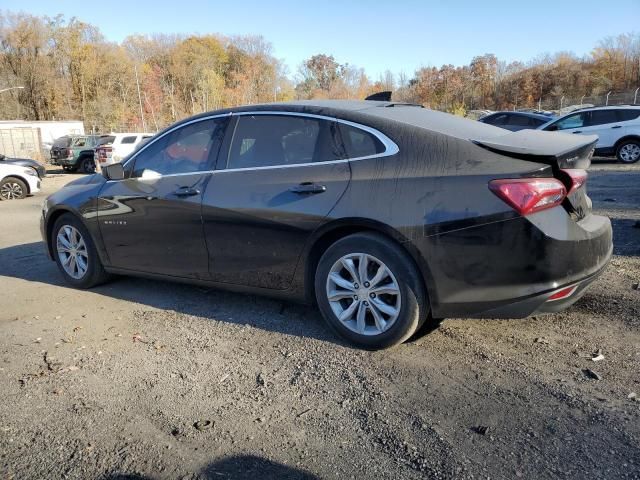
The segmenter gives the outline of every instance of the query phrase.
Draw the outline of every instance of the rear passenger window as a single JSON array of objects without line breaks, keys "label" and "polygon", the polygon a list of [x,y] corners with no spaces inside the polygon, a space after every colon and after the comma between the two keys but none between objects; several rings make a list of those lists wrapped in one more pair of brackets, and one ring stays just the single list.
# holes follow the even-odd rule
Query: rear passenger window
[{"label": "rear passenger window", "polygon": [[128,136],[123,138],[121,142],[123,144],[131,144],[136,142],[137,136]]},{"label": "rear passenger window", "polygon": [[618,121],[628,121],[636,119],[640,116],[640,109],[621,109],[617,111],[618,119]]},{"label": "rear passenger window", "polygon": [[510,115],[510,119],[508,123],[509,125],[518,126],[529,126],[531,125],[530,118],[526,116],[522,115]]},{"label": "rear passenger window", "polygon": [[227,168],[249,168],[284,165],[291,165],[336,160],[344,157],[337,139],[335,123],[327,120],[291,115],[245,115],[239,117],[229,154]]},{"label": "rear passenger window", "polygon": [[484,123],[497,126],[500,125],[504,125],[508,118],[507,114],[499,114],[497,115],[490,115],[490,116],[483,119],[482,119]]},{"label": "rear passenger window", "polygon": [[598,110],[590,112],[590,118],[586,126],[593,126],[611,123],[614,123],[618,121],[617,117],[616,110],[611,109],[607,110]]},{"label": "rear passenger window", "polygon": [[346,158],[350,159],[370,156],[385,152],[385,148],[382,142],[374,135],[362,129],[341,123],[340,122],[339,127],[346,153]]}]

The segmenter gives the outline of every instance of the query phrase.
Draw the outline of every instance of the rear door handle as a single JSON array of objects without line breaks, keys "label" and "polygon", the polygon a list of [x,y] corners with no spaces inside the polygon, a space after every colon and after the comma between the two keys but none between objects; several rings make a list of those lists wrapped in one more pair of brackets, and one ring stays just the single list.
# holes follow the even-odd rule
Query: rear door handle
[{"label": "rear door handle", "polygon": [[173,192],[173,195],[180,197],[186,197],[198,195],[201,194],[199,190],[192,187],[184,186],[186,187],[181,187],[177,189],[177,190]]},{"label": "rear door handle", "polygon": [[583,132],[581,131],[575,131],[571,133],[575,134],[579,134]]},{"label": "rear door handle", "polygon": [[300,184],[292,187],[288,190],[297,194],[313,194],[322,193],[326,191],[326,186],[317,184],[310,182],[304,182]]},{"label": "rear door handle", "polygon": [[622,126],[618,125],[617,125],[610,128],[615,129],[622,128]]}]

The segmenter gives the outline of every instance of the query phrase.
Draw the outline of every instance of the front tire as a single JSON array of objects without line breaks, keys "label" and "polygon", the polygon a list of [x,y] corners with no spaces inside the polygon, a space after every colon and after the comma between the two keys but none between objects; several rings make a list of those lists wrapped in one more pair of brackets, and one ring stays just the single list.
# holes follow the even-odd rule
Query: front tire
[{"label": "front tire", "polygon": [[633,140],[627,140],[621,143],[618,147],[616,151],[616,157],[620,162],[629,164],[637,162],[640,158],[640,141],[632,139]]},{"label": "front tire", "polygon": [[105,271],[97,253],[97,249],[89,233],[81,221],[71,214],[66,213],[59,217],[54,224],[51,240],[55,259],[59,269],[67,282],[77,288],[88,289],[104,282],[110,277]]},{"label": "front tire", "polygon": [[28,188],[25,182],[19,178],[13,177],[8,177],[0,181],[0,200],[5,200],[22,199],[26,197],[28,193]]},{"label": "front tire", "polygon": [[329,247],[320,260],[315,274],[315,290],[318,306],[328,324],[340,335],[355,345],[368,349],[383,349],[402,343],[412,336],[428,317],[429,305],[422,278],[411,258],[399,245],[383,236],[372,233],[360,233],[343,238]]}]

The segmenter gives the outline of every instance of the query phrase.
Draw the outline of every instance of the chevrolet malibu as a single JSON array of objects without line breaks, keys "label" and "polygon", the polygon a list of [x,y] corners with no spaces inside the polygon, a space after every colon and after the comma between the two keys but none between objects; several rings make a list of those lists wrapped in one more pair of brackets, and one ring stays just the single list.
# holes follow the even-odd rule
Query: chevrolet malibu
[{"label": "chevrolet malibu", "polygon": [[613,248],[610,220],[593,214],[586,188],[588,167],[597,138],[531,130],[513,132],[412,105],[380,101],[314,101],[239,107],[194,116],[168,127],[121,163],[107,166],[102,173],[76,180],[46,199],[40,225],[48,253],[68,283],[81,289],[96,286],[115,273],[187,282],[317,304],[329,326],[353,344],[374,350],[406,341],[428,318],[463,317],[514,318],[562,310],[577,301],[608,262]]}]

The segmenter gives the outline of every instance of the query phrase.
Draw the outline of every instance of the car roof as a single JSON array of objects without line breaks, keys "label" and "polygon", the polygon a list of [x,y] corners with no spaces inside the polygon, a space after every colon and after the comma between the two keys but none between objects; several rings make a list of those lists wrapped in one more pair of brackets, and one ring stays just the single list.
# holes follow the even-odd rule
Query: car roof
[{"label": "car roof", "polygon": [[378,124],[395,124],[399,123],[466,140],[504,134],[504,129],[458,116],[425,108],[419,105],[400,102],[361,100],[302,100],[288,102],[248,105],[203,113],[183,120],[180,123],[200,118],[224,114],[269,111],[313,114],[339,118],[365,124],[370,120]]}]

